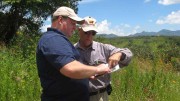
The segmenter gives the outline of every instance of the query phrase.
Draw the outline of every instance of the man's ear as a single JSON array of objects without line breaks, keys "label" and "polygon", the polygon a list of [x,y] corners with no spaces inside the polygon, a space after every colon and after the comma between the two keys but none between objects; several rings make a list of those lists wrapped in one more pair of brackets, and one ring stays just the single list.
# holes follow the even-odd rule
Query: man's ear
[{"label": "man's ear", "polygon": [[58,22],[61,26],[62,20],[62,16],[59,16],[58,21]]}]

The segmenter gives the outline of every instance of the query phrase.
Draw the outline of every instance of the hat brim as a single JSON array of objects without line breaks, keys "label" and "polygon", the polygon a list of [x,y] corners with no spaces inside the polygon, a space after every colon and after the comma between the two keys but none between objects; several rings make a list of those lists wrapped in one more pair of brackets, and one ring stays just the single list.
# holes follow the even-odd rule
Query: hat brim
[{"label": "hat brim", "polygon": [[77,16],[78,17],[72,17],[70,16],[68,17],[74,20],[78,22],[77,23],[81,24],[82,23],[84,22],[84,19],[81,18]]},{"label": "hat brim", "polygon": [[88,31],[95,31],[97,34],[98,30],[94,27],[92,26],[85,26],[87,27],[82,27],[83,31],[87,32]]}]

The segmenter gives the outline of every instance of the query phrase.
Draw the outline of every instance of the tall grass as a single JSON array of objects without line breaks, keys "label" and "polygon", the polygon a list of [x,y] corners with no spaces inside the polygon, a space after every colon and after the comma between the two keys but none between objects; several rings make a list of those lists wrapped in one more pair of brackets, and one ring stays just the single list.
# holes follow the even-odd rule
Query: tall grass
[{"label": "tall grass", "polygon": [[13,54],[6,49],[6,50],[0,52],[1,61],[0,62],[0,68],[1,66],[0,73],[0,101],[38,101],[40,98],[40,94],[41,90],[38,77],[35,63],[35,59],[29,59],[31,58],[23,59],[22,61],[22,56],[18,56]]},{"label": "tall grass", "polygon": [[[179,101],[180,97],[180,93],[178,93],[180,90],[180,74],[171,70],[167,70],[162,68],[166,65],[164,65],[160,68],[155,65],[150,66],[149,67],[146,62],[141,61],[141,63],[138,59],[134,59],[130,65],[128,67],[124,68],[117,72],[113,74],[112,75],[112,79],[113,91],[111,96],[110,97],[110,101]],[[143,70],[140,66],[140,64],[146,66],[147,64],[147,67],[144,67]]]},{"label": "tall grass", "polygon": [[36,38],[33,38],[21,36],[22,37],[20,37],[10,45],[6,47],[2,43],[0,46],[0,71],[0,101],[39,101],[40,99],[40,97],[41,89],[39,80],[36,67],[35,52],[36,42]]},{"label": "tall grass", "polygon": [[[110,43],[118,47],[127,47],[131,49],[134,54],[134,56],[130,65],[112,74],[112,81],[113,91],[110,97],[110,101],[179,101],[180,97],[180,71],[179,73],[180,67],[180,43],[179,41],[180,37],[137,37],[133,38],[131,37],[127,38],[119,38],[111,39],[97,38],[97,40],[106,43]],[[0,101],[40,101],[41,89],[39,78],[37,72],[35,57],[36,46],[38,38],[33,38],[26,37],[26,39],[21,38],[14,44],[6,48],[2,43],[0,46]],[[77,38],[72,39],[77,41]]]}]

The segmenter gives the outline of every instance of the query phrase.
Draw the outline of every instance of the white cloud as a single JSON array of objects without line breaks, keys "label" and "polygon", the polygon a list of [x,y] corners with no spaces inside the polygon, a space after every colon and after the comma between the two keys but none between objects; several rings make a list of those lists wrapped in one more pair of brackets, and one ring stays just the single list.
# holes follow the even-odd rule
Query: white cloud
[{"label": "white cloud", "polygon": [[167,5],[176,4],[180,3],[180,0],[158,0],[158,3],[163,5]]},{"label": "white cloud", "polygon": [[167,16],[162,18],[163,19],[158,19],[156,22],[156,24],[180,24],[180,10],[176,12],[170,12],[172,13]]},{"label": "white cloud", "polygon": [[137,30],[141,28],[138,24],[137,26],[134,27],[135,30]]},{"label": "white cloud", "polygon": [[138,31],[141,27],[138,25],[136,26],[135,26],[130,34],[134,34],[138,32]]},{"label": "white cloud", "polygon": [[101,1],[99,0],[84,0],[77,2],[80,4],[84,4],[96,2]]},{"label": "white cloud", "polygon": [[128,24],[121,24],[121,26],[123,26],[127,28],[128,28],[132,27]]},{"label": "white cloud", "polygon": [[109,28],[111,24],[112,23],[110,23],[106,20],[103,21],[99,23],[97,23],[97,26],[99,34],[104,34],[109,33],[110,34],[115,32],[110,29]]},{"label": "white cloud", "polygon": [[152,0],[144,0],[145,3],[147,3],[151,1]]},{"label": "white cloud", "polygon": [[140,26],[131,27],[129,24],[123,24],[117,25],[114,27],[111,26],[111,23],[106,20],[101,21],[103,22],[97,23],[98,33],[99,34],[114,34],[120,36],[127,36],[132,34],[137,33],[137,32],[140,28]]}]

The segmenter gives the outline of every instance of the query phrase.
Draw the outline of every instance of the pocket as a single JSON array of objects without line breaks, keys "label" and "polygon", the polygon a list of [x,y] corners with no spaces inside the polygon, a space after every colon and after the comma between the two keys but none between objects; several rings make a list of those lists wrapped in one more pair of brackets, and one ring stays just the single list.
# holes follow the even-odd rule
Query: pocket
[{"label": "pocket", "polygon": [[112,87],[110,83],[106,88],[108,95],[110,95],[112,91]]},{"label": "pocket", "polygon": [[98,65],[101,64],[106,64],[107,63],[105,59],[98,59],[94,60],[94,63]]}]

